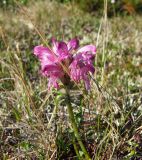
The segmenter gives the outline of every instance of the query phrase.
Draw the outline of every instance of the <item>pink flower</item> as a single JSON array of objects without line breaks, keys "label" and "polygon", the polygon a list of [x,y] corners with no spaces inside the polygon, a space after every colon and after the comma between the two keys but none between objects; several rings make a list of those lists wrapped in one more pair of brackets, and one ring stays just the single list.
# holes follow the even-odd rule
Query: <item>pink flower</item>
[{"label": "pink flower", "polygon": [[55,86],[53,87],[58,88],[58,81],[61,80],[63,84],[67,84],[70,83],[70,80],[76,81],[77,83],[81,81],[82,79],[85,83],[86,89],[90,89],[90,81],[88,77],[89,72],[93,74],[95,70],[93,64],[93,63],[95,56],[96,51],[96,47],[92,45],[88,45],[81,48],[77,51],[75,55],[71,53],[76,50],[79,46],[79,41],[75,38],[71,40],[66,44],[65,42],[59,42],[55,39],[53,37],[52,41],[53,45],[52,51],[50,48],[41,46],[36,46],[34,49],[34,54],[37,56],[41,63],[41,71],[43,75],[49,78],[48,87]]},{"label": "pink flower", "polygon": [[93,63],[95,57],[96,51],[96,47],[92,45],[88,45],[86,46],[85,46],[78,50],[77,54],[74,57],[72,62],[70,66],[70,71],[71,79],[72,79],[77,82],[81,82],[79,81],[84,80],[86,89],[89,90],[90,88],[90,81],[88,77],[88,74],[89,72],[93,74],[95,71],[95,69]]}]

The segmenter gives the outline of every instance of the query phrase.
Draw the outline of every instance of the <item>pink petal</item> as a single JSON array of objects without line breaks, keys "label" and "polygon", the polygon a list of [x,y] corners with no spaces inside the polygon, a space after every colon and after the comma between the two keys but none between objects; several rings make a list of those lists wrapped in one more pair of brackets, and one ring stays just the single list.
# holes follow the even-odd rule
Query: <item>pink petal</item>
[{"label": "pink petal", "polygon": [[78,50],[77,53],[84,52],[92,52],[94,55],[96,52],[96,47],[93,45],[87,45],[83,47]]},{"label": "pink petal", "polygon": [[75,39],[70,40],[67,45],[69,51],[73,50],[74,48],[74,50],[78,48],[79,46],[79,42],[77,38],[73,38]]},{"label": "pink petal", "polygon": [[36,46],[34,49],[34,54],[38,57],[41,62],[50,63],[54,62],[56,59],[55,55],[54,54],[49,48],[41,46]]},{"label": "pink petal", "polygon": [[59,42],[58,44],[57,53],[59,56],[63,56],[68,55],[68,50],[67,46],[65,42]]},{"label": "pink petal", "polygon": [[86,77],[84,79],[86,91],[87,90],[91,89],[90,88],[90,81],[88,77]]},{"label": "pink petal", "polygon": [[49,89],[53,86],[55,88],[59,88],[58,81],[57,83],[58,79],[56,76],[52,76],[49,78],[48,85],[48,89]]},{"label": "pink petal", "polygon": [[89,71],[93,74],[95,71],[95,69],[93,65],[89,64],[85,66],[85,67],[88,73]]},{"label": "pink petal", "polygon": [[49,76],[53,75],[59,78],[63,76],[64,74],[62,69],[61,66],[57,66],[57,65],[52,64],[50,65],[43,66],[42,71],[43,74]]},{"label": "pink petal", "polygon": [[69,68],[70,68],[70,71],[71,79],[77,82],[80,82],[78,81],[83,80],[85,82],[85,86],[87,90],[90,89],[90,82],[88,76],[89,76],[88,73],[91,72],[93,74],[95,71],[95,69],[93,65],[92,54],[86,53],[82,52],[84,53],[78,53],[78,54],[74,56],[74,59]]},{"label": "pink petal", "polygon": [[56,53],[58,49],[57,50],[58,46],[58,43],[56,39],[54,38],[52,38],[53,50],[54,53]]},{"label": "pink petal", "polygon": [[68,58],[69,56],[70,58],[70,53],[69,55],[67,44],[64,42],[57,42],[56,39],[53,38],[52,41],[53,45],[53,49],[54,53],[58,56],[58,60],[60,61]]}]

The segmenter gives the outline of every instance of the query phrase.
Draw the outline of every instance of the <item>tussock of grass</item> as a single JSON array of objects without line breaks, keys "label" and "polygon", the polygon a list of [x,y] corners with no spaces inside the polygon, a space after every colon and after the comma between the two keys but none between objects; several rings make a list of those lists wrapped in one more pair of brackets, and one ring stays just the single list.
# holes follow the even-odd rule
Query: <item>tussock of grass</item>
[{"label": "tussock of grass", "polygon": [[[142,136],[142,113],[141,98],[142,80],[141,76],[142,72],[141,55],[142,50],[141,43],[142,40],[141,17],[137,16],[133,17],[114,17],[105,21],[100,17],[93,16],[83,12],[69,4],[65,5],[50,2],[36,2],[24,10],[20,8],[18,13],[7,13],[0,12],[0,17],[2,17],[0,21],[1,26],[0,31],[1,38],[0,45],[1,49],[0,56],[0,141],[0,159],[16,159],[20,158],[29,159],[33,158],[38,159],[65,159],[71,157],[75,159],[76,154],[73,148],[74,138],[68,120],[68,116],[66,110],[66,100],[64,96],[64,89],[47,91],[47,79],[40,76],[38,63],[32,53],[33,47],[44,43],[43,38],[50,43],[50,39],[53,35],[58,38],[67,40],[75,36],[79,37],[81,44],[89,44],[87,43],[97,44],[96,72],[91,82],[92,84],[91,90],[88,94],[83,92],[83,86],[80,84],[81,91],[75,87],[71,92],[71,98],[80,132],[85,144],[93,159],[129,159],[134,158],[138,159],[142,158],[142,150],[141,146]],[[37,29],[41,33],[42,37],[37,33]],[[80,156],[82,155],[80,150]]]}]

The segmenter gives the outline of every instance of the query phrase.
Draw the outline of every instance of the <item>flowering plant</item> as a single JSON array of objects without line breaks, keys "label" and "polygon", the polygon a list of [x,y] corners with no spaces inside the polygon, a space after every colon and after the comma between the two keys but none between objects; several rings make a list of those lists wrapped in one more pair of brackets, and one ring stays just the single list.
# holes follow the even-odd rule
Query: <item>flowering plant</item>
[{"label": "flowering plant", "polygon": [[53,37],[52,42],[53,46],[51,50],[49,47],[37,46],[34,49],[34,54],[37,56],[41,63],[41,72],[43,76],[49,77],[48,87],[50,88],[52,86],[56,88],[60,87],[59,86],[58,81],[61,80],[61,81],[64,85],[68,83],[71,79],[72,80],[78,83],[82,80],[85,82],[86,89],[88,90],[90,87],[90,82],[88,76],[89,72],[93,74],[95,70],[93,65],[93,61],[95,57],[96,51],[96,47],[93,45],[87,45],[79,49],[79,43],[78,39],[75,38],[71,40],[67,43],[63,42],[59,42],[55,39]]},{"label": "flowering plant", "polygon": [[59,42],[55,39],[53,38],[52,40],[53,46],[51,50],[49,47],[37,46],[34,49],[34,54],[37,56],[41,63],[41,72],[44,76],[49,77],[48,87],[50,88],[52,86],[56,88],[60,87],[59,86],[58,82],[59,80],[64,84],[66,92],[67,100],[68,111],[74,134],[87,160],[91,160],[90,156],[81,140],[75,119],[72,107],[71,105],[69,91],[67,86],[70,84],[71,80],[77,82],[75,83],[79,83],[82,79],[85,83],[86,89],[90,89],[90,81],[88,75],[89,77],[89,72],[93,74],[95,70],[93,63],[95,57],[96,51],[96,47],[93,45],[87,45],[81,48],[79,48],[79,41],[75,38],[71,40],[67,43],[63,42]]}]

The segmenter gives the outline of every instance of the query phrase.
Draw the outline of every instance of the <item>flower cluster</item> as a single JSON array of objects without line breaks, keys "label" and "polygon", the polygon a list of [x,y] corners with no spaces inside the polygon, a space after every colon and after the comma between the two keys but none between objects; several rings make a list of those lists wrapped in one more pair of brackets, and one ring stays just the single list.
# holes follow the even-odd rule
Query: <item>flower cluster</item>
[{"label": "flower cluster", "polygon": [[59,88],[58,83],[59,79],[63,84],[65,84],[69,83],[71,79],[77,83],[81,81],[82,79],[85,83],[85,84],[87,91],[90,87],[90,81],[88,76],[89,72],[93,74],[95,70],[93,63],[95,57],[96,51],[96,47],[93,45],[87,45],[79,49],[79,41],[75,38],[71,40],[67,43],[63,42],[59,42],[55,39],[53,37],[52,42],[53,46],[51,50],[49,47],[37,46],[34,49],[34,54],[37,56],[41,63],[41,71],[43,75],[49,78],[48,85],[48,87],[54,86],[52,87]]}]

